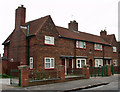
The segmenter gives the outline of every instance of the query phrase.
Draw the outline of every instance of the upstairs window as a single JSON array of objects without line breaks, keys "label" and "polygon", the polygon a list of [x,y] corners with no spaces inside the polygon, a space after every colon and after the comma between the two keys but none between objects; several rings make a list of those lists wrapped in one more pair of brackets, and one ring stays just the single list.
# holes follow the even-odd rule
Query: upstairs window
[{"label": "upstairs window", "polygon": [[117,48],[115,47],[113,47],[113,52],[117,52]]},{"label": "upstairs window", "polygon": [[45,60],[45,69],[47,69],[54,68],[54,58],[50,58],[46,57]]},{"label": "upstairs window", "polygon": [[86,48],[86,42],[78,41],[76,41],[76,47],[79,48]]},{"label": "upstairs window", "polygon": [[102,50],[102,45],[100,44],[94,44],[94,49],[97,50]]},{"label": "upstairs window", "polygon": [[52,45],[54,45],[54,37],[49,36],[45,36],[45,44]]}]

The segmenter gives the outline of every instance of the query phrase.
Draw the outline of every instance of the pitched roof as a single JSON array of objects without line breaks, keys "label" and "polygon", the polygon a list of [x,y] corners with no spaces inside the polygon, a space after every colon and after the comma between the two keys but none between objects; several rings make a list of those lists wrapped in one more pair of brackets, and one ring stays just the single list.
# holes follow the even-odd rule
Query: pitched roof
[{"label": "pitched roof", "polygon": [[37,32],[41,29],[43,25],[50,16],[49,14],[48,16],[42,17],[38,19],[31,21],[26,23],[26,25],[29,25],[29,35],[36,35]]},{"label": "pitched roof", "polygon": [[[109,38],[107,38],[108,40],[104,40],[102,37],[95,35],[83,32],[77,31],[71,31],[66,28],[61,27],[57,26],[56,27],[56,28],[60,36],[67,38],[75,39],[79,40],[92,42],[104,44],[109,45],[111,45],[105,41],[108,41],[109,39],[110,38],[112,38],[108,36]],[[28,22],[25,24],[26,26],[29,25],[29,35],[36,35],[38,31],[39,31],[50,16],[49,14],[48,16],[42,17],[38,19]],[[27,34],[27,30],[26,29],[22,29],[23,32],[26,36]]]},{"label": "pitched roof", "polygon": [[101,37],[110,44],[112,44],[112,42],[115,36],[116,35],[113,34],[109,35],[105,35]]},{"label": "pitched roof", "polygon": [[[56,27],[56,28],[60,36],[68,38],[80,40],[93,42],[98,43],[109,45],[111,45],[104,40],[104,39],[99,36],[87,33],[78,31],[74,31],[74,32],[69,30],[66,28],[61,27],[57,26]],[[49,15],[32,21],[26,23],[26,25],[29,25],[29,35],[36,35],[38,31],[42,28],[43,25],[50,16],[51,15]]]},{"label": "pitched roof", "polygon": [[75,39],[79,40],[92,42],[99,43],[103,44],[110,45],[110,44],[106,42],[106,41],[102,39],[102,37],[95,35],[83,32],[77,31],[71,31],[66,28],[61,27],[57,26],[56,27],[56,28],[60,36],[67,38]]}]

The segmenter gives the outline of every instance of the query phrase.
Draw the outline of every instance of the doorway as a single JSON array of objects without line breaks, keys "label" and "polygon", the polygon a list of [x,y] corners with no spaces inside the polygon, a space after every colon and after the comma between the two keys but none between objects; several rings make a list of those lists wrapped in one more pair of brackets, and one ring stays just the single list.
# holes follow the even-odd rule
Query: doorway
[{"label": "doorway", "polygon": [[68,59],[68,68],[71,69],[72,69],[72,62],[73,64],[72,59]]},{"label": "doorway", "polygon": [[66,59],[64,57],[62,60],[62,65],[64,65],[65,75],[67,75],[67,70],[66,63]]},{"label": "doorway", "polygon": [[93,62],[91,58],[89,61],[90,68],[91,67],[93,67]]}]

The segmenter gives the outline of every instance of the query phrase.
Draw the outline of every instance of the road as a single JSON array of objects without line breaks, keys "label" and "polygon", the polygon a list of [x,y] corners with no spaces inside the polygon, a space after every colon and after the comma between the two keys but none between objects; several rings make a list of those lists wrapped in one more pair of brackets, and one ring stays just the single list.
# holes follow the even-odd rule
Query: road
[{"label": "road", "polygon": [[[103,77],[92,77],[89,79],[75,80],[73,81],[63,82],[50,84],[40,85],[25,87],[14,87],[5,83],[9,82],[9,79],[5,79],[2,84],[3,85],[2,88],[4,90],[20,90],[24,92],[24,91],[28,91],[32,92],[32,90],[36,92],[36,91],[40,91],[40,92],[44,90],[44,91],[51,90],[50,92],[54,92],[56,90],[57,92],[57,90],[61,92],[62,90],[62,92],[66,91],[69,92],[69,90],[72,90],[74,92],[82,92],[80,91],[88,92],[86,91],[90,92],[94,92],[92,91],[95,90],[95,92],[98,90],[101,92],[103,92],[102,90],[113,90],[110,92],[115,92],[113,91],[116,90],[116,92],[118,92],[117,89],[118,91],[118,75],[111,75],[113,76]],[[99,84],[102,83],[110,83],[106,85],[105,85],[92,88],[86,89],[85,91],[85,89],[74,91],[73,90],[77,88],[79,89],[80,88],[84,88],[90,85],[94,85]],[[120,77],[119,75],[119,79],[120,81]],[[109,92],[111,91],[107,91]],[[4,83],[6,84],[3,84]]]},{"label": "road", "polygon": [[94,92],[92,91],[99,92],[105,92],[103,91],[108,92],[106,91],[111,92],[120,92],[120,74],[118,77],[118,80],[113,81],[106,85],[99,86],[91,88],[81,90],[71,91],[74,92]]}]

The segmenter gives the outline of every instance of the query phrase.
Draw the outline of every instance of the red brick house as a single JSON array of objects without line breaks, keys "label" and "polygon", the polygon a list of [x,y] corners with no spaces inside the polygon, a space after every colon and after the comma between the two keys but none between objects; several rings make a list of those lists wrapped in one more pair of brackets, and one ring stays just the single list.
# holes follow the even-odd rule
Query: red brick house
[{"label": "red brick house", "polygon": [[114,65],[118,65],[118,59],[117,42],[114,34],[112,35],[107,35],[107,31],[105,30],[100,32],[100,36],[78,31],[78,24],[75,20],[71,21],[68,25],[68,28],[65,28],[58,26],[55,25],[50,15],[25,23],[26,13],[26,8],[22,5],[22,6],[17,8],[16,11],[15,24],[15,28],[8,38],[3,42],[4,48],[4,53],[3,58],[8,60],[8,62],[20,62],[20,66],[21,65],[25,64],[30,66],[30,69],[45,70],[53,69],[53,70],[59,65],[64,65],[65,67],[65,72],[67,72],[67,69],[74,68],[81,68],[85,65],[88,64],[91,66],[100,67],[98,66],[103,66],[107,64]]}]

